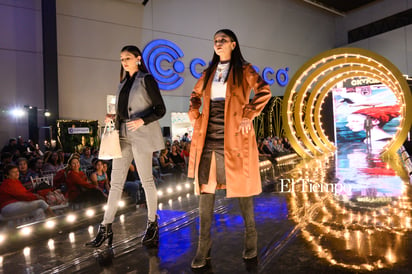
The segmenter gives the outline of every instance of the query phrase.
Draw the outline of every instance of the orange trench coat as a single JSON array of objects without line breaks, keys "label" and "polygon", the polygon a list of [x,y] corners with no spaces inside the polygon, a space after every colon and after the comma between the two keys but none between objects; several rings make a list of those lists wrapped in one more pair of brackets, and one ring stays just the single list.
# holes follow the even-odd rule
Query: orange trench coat
[{"label": "orange trench coat", "polygon": [[[243,66],[243,79],[241,87],[233,84],[233,69],[229,73],[225,100],[224,123],[224,157],[226,177],[226,197],[246,197],[256,195],[262,191],[259,167],[259,156],[256,140],[255,132],[253,128],[248,134],[243,134],[238,131],[241,120],[245,117],[252,120],[259,115],[271,97],[271,93],[269,85],[261,78],[253,68],[251,64],[247,64]],[[196,84],[192,93],[191,103],[188,114],[190,119],[194,124],[194,128],[190,152],[188,174],[188,178],[195,178],[195,194],[200,195],[200,187],[197,179],[199,164],[205,141],[210,109],[211,86],[215,72],[213,71],[204,91],[203,87],[205,72],[201,77]],[[203,96],[203,108],[201,114],[199,104],[193,104],[193,99],[197,98],[201,99]],[[254,95],[253,99],[249,102],[250,94],[253,89]]]}]

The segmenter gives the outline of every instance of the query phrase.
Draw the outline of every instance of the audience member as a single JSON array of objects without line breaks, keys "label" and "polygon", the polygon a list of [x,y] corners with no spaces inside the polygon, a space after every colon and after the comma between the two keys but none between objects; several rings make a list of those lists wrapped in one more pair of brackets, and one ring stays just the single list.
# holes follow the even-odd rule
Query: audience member
[{"label": "audience member", "polygon": [[98,159],[94,162],[94,166],[95,170],[90,176],[91,183],[95,185],[107,196],[109,192],[110,188],[110,182],[109,182],[107,174],[103,171],[103,160]]},{"label": "audience member", "polygon": [[181,157],[184,159],[186,166],[186,171],[188,166],[188,161],[190,153],[190,148],[191,144],[190,142],[186,142],[182,147],[181,153]]},{"label": "audience member", "polygon": [[181,141],[185,142],[189,142],[190,141],[189,136],[189,135],[187,132],[182,136]]},{"label": "audience member", "polygon": [[141,183],[135,166],[133,161],[130,165],[127,176],[126,181],[123,188],[124,191],[128,196],[133,204],[137,204],[137,203],[139,199],[139,195],[142,195],[139,190],[141,189]]},{"label": "audience member", "polygon": [[25,155],[25,154],[27,151],[27,146],[24,140],[20,135],[17,139],[17,144],[16,146],[19,151],[21,156]]},{"label": "audience member", "polygon": [[1,214],[5,217],[15,217],[28,214],[32,216],[37,220],[45,219],[45,214],[50,217],[55,215],[48,204],[43,200],[41,196],[32,193],[25,188],[19,180],[19,171],[16,165],[8,164],[5,169],[6,178],[0,186],[0,206]]},{"label": "audience member", "polygon": [[179,168],[173,161],[169,156],[169,151],[166,147],[166,149],[161,150],[159,158],[160,167],[160,171],[163,173],[172,173],[174,176],[174,181],[177,182],[179,177],[180,177],[181,172]]},{"label": "audience member", "polygon": [[173,162],[182,174],[184,172],[186,171],[186,165],[184,160],[181,156],[181,153],[178,144],[173,144],[172,147],[170,154],[169,152],[169,156]]},{"label": "audience member", "polygon": [[80,159],[78,154],[74,154],[68,159],[68,164],[65,170],[64,175],[64,180],[67,187],[67,191],[66,195],[70,203],[79,203],[84,202],[92,204],[99,204],[105,202],[106,198],[103,192],[96,186],[90,183],[85,173],[80,170]]},{"label": "audience member", "polygon": [[1,153],[2,151],[2,154],[6,152],[11,153],[9,154],[14,155],[16,150],[18,150],[17,145],[17,140],[15,138],[11,138],[11,140],[10,138],[8,144],[3,147]]},{"label": "audience member", "polygon": [[61,158],[59,156],[57,152],[47,151],[45,154],[44,160],[43,171],[45,173],[54,173],[54,175],[58,171],[64,168],[64,164],[61,162]]},{"label": "audience member", "polygon": [[28,160],[25,158],[22,157],[17,160],[17,162],[19,173],[19,179],[20,181],[26,189],[32,192],[34,192],[32,183],[31,178],[34,178],[38,175],[28,168]]},{"label": "audience member", "polygon": [[88,147],[84,147],[83,150],[83,152],[80,157],[80,165],[83,170],[93,169],[93,158],[91,153],[91,149]]},{"label": "audience member", "polygon": [[37,157],[30,160],[29,164],[29,168],[34,174],[35,172],[36,177],[42,177],[43,175],[43,166],[44,162],[42,158],[41,157]]}]

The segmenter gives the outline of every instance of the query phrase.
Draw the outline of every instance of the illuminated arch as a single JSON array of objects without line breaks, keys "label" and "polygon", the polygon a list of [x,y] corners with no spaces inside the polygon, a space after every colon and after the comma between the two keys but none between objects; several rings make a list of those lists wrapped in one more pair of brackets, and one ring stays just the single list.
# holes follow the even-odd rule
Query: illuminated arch
[{"label": "illuminated arch", "polygon": [[336,149],[334,145],[327,137],[323,130],[320,117],[322,105],[326,96],[337,83],[346,79],[354,77],[367,77],[383,83],[394,93],[400,106],[400,123],[396,132],[381,152],[382,156],[386,157],[397,151],[403,143],[406,138],[412,123],[412,114],[407,115],[407,110],[412,108],[412,99],[408,84],[400,71],[387,59],[373,52],[358,48],[339,48],[324,52],[314,57],[307,62],[298,70],[289,83],[284,94],[282,110],[282,116],[285,133],[296,152],[301,156],[305,158],[332,152]]}]

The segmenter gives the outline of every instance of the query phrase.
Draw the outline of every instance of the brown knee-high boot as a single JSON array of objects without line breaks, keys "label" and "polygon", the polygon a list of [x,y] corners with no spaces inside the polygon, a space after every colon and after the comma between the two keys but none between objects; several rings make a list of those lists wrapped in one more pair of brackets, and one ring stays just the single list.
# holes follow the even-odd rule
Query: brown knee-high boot
[{"label": "brown knee-high boot", "polygon": [[200,227],[198,245],[197,251],[195,256],[192,261],[191,266],[193,268],[201,268],[206,266],[208,258],[210,260],[211,240],[211,232],[210,234],[212,220],[213,216],[213,211],[215,199],[215,194],[204,193],[200,195],[199,202],[199,207]]},{"label": "brown knee-high boot", "polygon": [[257,232],[255,226],[254,212],[253,197],[242,197],[238,199],[245,225],[245,231],[244,248],[242,256],[245,259],[252,259],[257,257]]}]

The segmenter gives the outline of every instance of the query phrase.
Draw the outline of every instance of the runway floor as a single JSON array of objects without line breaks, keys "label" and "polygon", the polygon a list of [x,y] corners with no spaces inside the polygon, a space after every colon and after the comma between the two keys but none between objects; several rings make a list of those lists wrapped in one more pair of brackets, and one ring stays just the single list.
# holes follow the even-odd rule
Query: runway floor
[{"label": "runway floor", "polygon": [[[273,170],[263,174],[265,192],[254,198],[256,224],[258,235],[258,260],[246,263],[241,257],[243,245],[243,223],[237,199],[227,199],[223,192],[217,193],[212,230],[212,258],[208,268],[196,271],[191,270],[190,263],[196,251],[198,232],[198,198],[189,190],[162,200],[159,206],[160,242],[158,249],[145,249],[140,243],[146,224],[146,209],[133,207],[120,213],[113,224],[114,238],[114,257],[110,264],[101,265],[98,260],[99,249],[85,247],[84,243],[90,240],[96,232],[101,215],[79,225],[67,226],[59,232],[50,232],[50,236],[42,236],[2,252],[0,262],[0,273],[226,273],[411,273],[412,266],[411,217],[411,192],[408,178],[402,173],[399,161],[395,160],[383,163],[364,152],[367,161],[358,161],[361,153],[355,148],[349,151],[355,153],[356,164],[352,163],[348,152],[334,156],[296,162],[291,169],[283,169],[270,181],[265,181]],[[319,191],[317,184],[331,184],[327,190]],[[342,184],[339,194],[336,184]],[[345,188],[350,186],[351,191]]]}]

